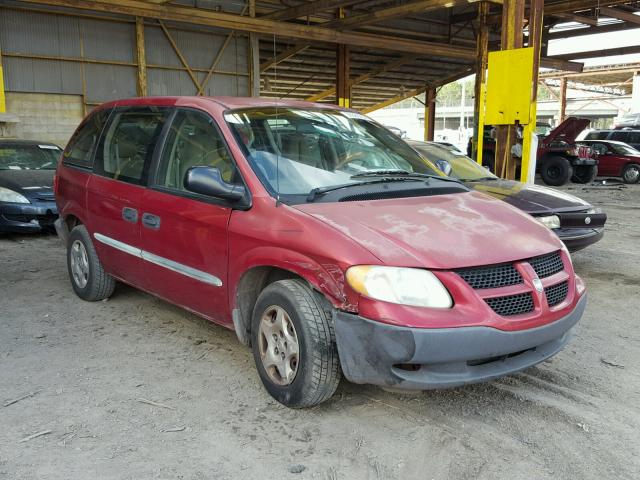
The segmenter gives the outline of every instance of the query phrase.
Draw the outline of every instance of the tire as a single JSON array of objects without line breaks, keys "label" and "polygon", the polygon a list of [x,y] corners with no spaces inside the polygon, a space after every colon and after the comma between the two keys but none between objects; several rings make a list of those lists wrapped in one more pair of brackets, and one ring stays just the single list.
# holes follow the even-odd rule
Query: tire
[{"label": "tire", "polygon": [[80,298],[86,301],[97,301],[105,299],[111,296],[115,288],[115,279],[105,272],[98,257],[90,237],[84,225],[78,225],[71,231],[67,247],[67,264],[69,276],[73,289]]},{"label": "tire", "polygon": [[[266,287],[258,297],[253,313],[251,334],[253,355],[259,375],[265,388],[272,397],[285,406],[293,408],[301,408],[314,406],[330,398],[334,393],[340,381],[339,361],[332,318],[332,309],[321,295],[313,291],[302,280],[288,279],[275,282]],[[280,362],[282,357],[281,369],[268,363],[276,361]],[[291,353],[296,350],[292,339],[297,340],[297,355]],[[285,375],[280,374],[284,370]]]},{"label": "tire", "polygon": [[624,182],[630,184],[634,184],[640,182],[640,165],[636,164],[628,164],[623,168],[621,176]]},{"label": "tire", "polygon": [[565,184],[573,177],[573,169],[570,163],[566,158],[559,156],[554,156],[545,160],[540,169],[540,173],[543,180],[547,185],[556,186],[560,186]]},{"label": "tire", "polygon": [[574,173],[572,177],[571,176],[571,181],[578,184],[588,184],[594,181],[596,177],[598,172],[597,165],[581,165],[574,167]]}]

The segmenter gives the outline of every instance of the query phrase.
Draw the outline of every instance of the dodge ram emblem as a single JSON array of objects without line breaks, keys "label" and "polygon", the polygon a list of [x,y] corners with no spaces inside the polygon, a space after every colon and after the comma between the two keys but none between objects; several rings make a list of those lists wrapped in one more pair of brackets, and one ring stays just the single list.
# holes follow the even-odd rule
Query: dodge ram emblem
[{"label": "dodge ram emblem", "polygon": [[536,290],[537,291],[540,293],[544,292],[543,291],[543,286],[541,280],[538,278],[534,278],[532,283]]}]

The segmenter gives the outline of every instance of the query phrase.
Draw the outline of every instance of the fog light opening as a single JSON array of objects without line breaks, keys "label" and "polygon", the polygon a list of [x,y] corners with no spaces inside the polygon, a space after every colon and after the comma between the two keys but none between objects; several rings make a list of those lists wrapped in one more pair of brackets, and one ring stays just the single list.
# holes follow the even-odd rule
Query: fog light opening
[{"label": "fog light opening", "polygon": [[402,370],[409,371],[417,371],[421,369],[421,365],[419,364],[404,363],[400,364],[395,364],[394,367],[395,368]]}]

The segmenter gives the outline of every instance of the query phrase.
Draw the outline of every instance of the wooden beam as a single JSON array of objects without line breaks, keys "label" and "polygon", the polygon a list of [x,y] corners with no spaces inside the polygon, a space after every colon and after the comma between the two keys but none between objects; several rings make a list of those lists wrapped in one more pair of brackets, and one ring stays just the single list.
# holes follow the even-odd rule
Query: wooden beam
[{"label": "wooden beam", "polygon": [[602,33],[609,33],[638,28],[635,24],[631,24],[626,22],[624,23],[616,23],[605,25],[600,25],[597,27],[587,27],[567,29],[551,32],[548,35],[548,39],[551,40],[567,38],[571,38]]},{"label": "wooden beam", "polygon": [[290,20],[298,18],[317,14],[325,11],[353,5],[365,1],[363,0],[316,0],[314,1],[309,1],[296,6],[274,11],[262,16],[262,18],[267,18],[275,20]]},{"label": "wooden beam", "polygon": [[192,80],[199,92],[201,86],[195,74],[189,65],[186,59],[177,45],[171,34],[162,20],[159,20],[159,24],[167,39],[181,62],[186,69],[188,74]]},{"label": "wooden beam", "polygon": [[640,16],[636,15],[632,13],[612,8],[604,7],[600,7],[600,14],[637,25],[640,25]]},{"label": "wooden beam", "polygon": [[553,56],[552,59],[573,60],[593,58],[602,57],[623,55],[640,53],[640,45],[636,45],[632,46],[622,47],[608,49],[578,52]]},{"label": "wooden beam", "polygon": [[349,45],[384,50],[472,60],[476,57],[474,50],[456,46],[431,42],[423,42],[394,37],[352,32],[341,32],[326,28],[276,21],[268,19],[218,12],[212,10],[170,5],[156,5],[137,0],[25,0],[25,2],[136,16],[211,26],[305,40]]},{"label": "wooden beam", "polygon": [[582,63],[565,60],[554,57],[541,58],[540,63],[541,67],[564,71],[579,72],[583,71],[584,64]]},{"label": "wooden beam", "polygon": [[[392,61],[366,73],[350,81],[350,85],[351,87],[364,82],[380,74],[397,68],[415,59],[414,55],[410,56],[404,56],[399,59]],[[336,90],[335,86],[322,91],[307,98],[307,101],[315,102],[335,94]]]},{"label": "wooden beam", "polygon": [[[377,10],[367,13],[330,21],[322,24],[323,27],[337,28],[342,29],[362,26],[387,20],[403,17],[414,14],[418,14],[433,10],[444,8],[450,8],[477,3],[482,0],[417,0],[415,1],[392,7]],[[501,1],[493,3],[503,3]]]},{"label": "wooden beam", "polygon": [[425,93],[424,116],[424,141],[433,141],[435,136],[436,105],[436,88],[427,88]]},{"label": "wooden beam", "polygon": [[476,41],[476,72],[474,90],[474,119],[473,126],[474,130],[472,142],[472,150],[471,154],[472,158],[476,159],[479,134],[480,130],[480,108],[484,109],[484,105],[481,104],[482,93],[485,87],[485,81],[488,62],[489,40],[489,26],[487,22],[490,6],[487,2],[483,2],[478,5],[478,29]]},{"label": "wooden beam", "polygon": [[577,78],[577,79],[585,77],[609,75],[623,73],[633,73],[640,70],[640,64],[633,66],[614,67],[609,66],[605,67],[592,68],[586,71],[579,73],[555,72],[545,72],[540,74],[540,79],[556,79],[564,77],[571,78]]},{"label": "wooden beam", "polygon": [[600,7],[618,5],[628,3],[628,0],[572,0],[570,1],[560,1],[545,6],[545,15],[554,15],[558,13],[583,11]]},{"label": "wooden beam", "polygon": [[309,48],[312,45],[308,44],[300,43],[284,51],[272,58],[260,64],[260,71],[263,72],[294,56],[299,53]]},{"label": "wooden beam", "polygon": [[349,47],[345,45],[339,44],[336,48],[336,102],[340,107],[350,108],[351,104],[350,66],[350,56]]},{"label": "wooden beam", "polygon": [[564,121],[566,117],[567,95],[567,78],[563,77],[560,81],[560,93],[559,97],[560,107],[560,116],[559,121],[562,122]]},{"label": "wooden beam", "polygon": [[145,46],[144,23],[144,19],[140,17],[135,17],[136,43],[137,65],[137,92],[138,96],[144,97],[148,95],[147,86],[147,74],[146,55]]},{"label": "wooden beam", "polygon": [[468,67],[463,70],[432,84],[414,89],[365,108],[360,110],[364,114],[389,106],[405,99],[413,97],[425,92],[429,87],[436,88],[454,82],[473,73],[473,67]]},{"label": "wooden beam", "polygon": [[593,26],[598,26],[598,18],[586,17],[586,16],[569,13],[558,13],[553,16],[566,20],[577,23]]}]

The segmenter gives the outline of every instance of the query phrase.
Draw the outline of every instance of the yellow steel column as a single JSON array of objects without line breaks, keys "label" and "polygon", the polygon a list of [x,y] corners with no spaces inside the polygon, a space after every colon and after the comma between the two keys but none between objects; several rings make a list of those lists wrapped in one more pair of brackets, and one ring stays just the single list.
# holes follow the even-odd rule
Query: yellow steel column
[{"label": "yellow steel column", "polygon": [[137,76],[137,95],[142,97],[147,96],[147,76],[145,43],[144,26],[144,17],[136,17],[135,21],[136,37],[137,65],[138,63]]},{"label": "yellow steel column", "polygon": [[[535,174],[535,164],[537,160],[537,152],[531,152],[531,140],[536,131],[537,109],[537,100],[539,69],[542,47],[543,30],[544,8],[544,0],[530,0],[529,33],[528,46],[533,48],[533,65],[530,107],[530,114],[529,123],[523,128],[523,150],[520,176],[520,180],[524,182],[529,180],[533,181]],[[531,163],[532,176],[528,175]]]},{"label": "yellow steel column", "polygon": [[476,51],[476,73],[474,95],[474,135],[472,141],[472,157],[480,164],[482,164],[482,148],[484,127],[480,124],[481,116],[481,110],[485,105],[481,102],[483,95],[483,91],[485,87],[485,75],[487,67],[488,59],[489,26],[487,20],[489,9],[489,2],[483,1],[478,5],[478,19],[479,27],[477,36]]},{"label": "yellow steel column", "polygon": [[[502,16],[501,49],[505,50],[519,48],[523,47],[523,34],[524,14],[525,0],[504,0]],[[512,161],[511,156],[511,151],[512,147],[515,143],[515,125],[501,125],[496,127],[495,171],[496,174],[504,178],[515,179],[515,166]]]},{"label": "yellow steel column", "polygon": [[5,113],[6,111],[6,105],[5,92],[3,74],[2,60],[2,56],[1,45],[0,46],[0,113]]}]

